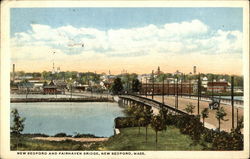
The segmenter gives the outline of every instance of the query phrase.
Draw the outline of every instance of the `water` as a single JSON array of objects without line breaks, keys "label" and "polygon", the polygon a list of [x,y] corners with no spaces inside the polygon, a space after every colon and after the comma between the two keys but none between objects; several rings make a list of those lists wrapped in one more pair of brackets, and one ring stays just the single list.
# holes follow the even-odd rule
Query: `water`
[{"label": "water", "polygon": [[[71,98],[71,94],[67,92],[67,94],[59,94],[55,95],[47,94],[28,94],[27,98]],[[110,97],[106,94],[94,94],[83,92],[85,93],[81,92],[83,93],[72,93],[72,98],[77,98],[92,97]],[[24,94],[10,94],[10,97],[13,98],[26,98],[26,95]]]},{"label": "water", "polygon": [[[234,96],[234,99],[238,100],[242,100],[243,102],[243,96]],[[218,97],[226,99],[231,99],[231,96],[216,96],[214,97]]]},{"label": "water", "polygon": [[119,116],[124,116],[122,110],[117,103],[106,103],[101,103],[11,103],[11,108],[17,108],[21,117],[25,117],[25,127],[23,133],[41,133],[50,135],[54,135],[58,133],[63,132],[70,135],[75,135],[76,133],[85,134],[93,134],[97,136],[104,137],[111,137],[114,133],[114,119]]}]

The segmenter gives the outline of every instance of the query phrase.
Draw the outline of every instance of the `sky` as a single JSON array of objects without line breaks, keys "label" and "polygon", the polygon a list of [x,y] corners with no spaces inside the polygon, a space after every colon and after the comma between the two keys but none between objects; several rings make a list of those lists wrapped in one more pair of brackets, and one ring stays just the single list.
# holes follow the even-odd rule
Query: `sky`
[{"label": "sky", "polygon": [[232,74],[242,75],[242,65],[243,17],[242,8],[131,8],[82,8],[11,8],[10,32],[11,42],[11,60],[16,66],[16,70],[22,70],[26,72],[45,71],[52,71],[53,61],[56,68],[59,66],[61,71],[90,71],[99,73],[111,71],[112,74],[119,74],[123,70],[132,73],[150,73],[159,66],[163,72],[167,72],[172,73],[178,70],[184,73],[192,72],[193,66],[197,66],[197,71],[201,73],[209,73]]}]

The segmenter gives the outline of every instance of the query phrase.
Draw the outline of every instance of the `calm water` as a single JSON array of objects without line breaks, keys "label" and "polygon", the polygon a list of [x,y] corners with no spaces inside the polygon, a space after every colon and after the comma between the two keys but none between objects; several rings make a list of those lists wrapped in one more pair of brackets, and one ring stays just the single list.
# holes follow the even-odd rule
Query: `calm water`
[{"label": "calm water", "polygon": [[114,133],[114,119],[119,116],[124,116],[122,110],[117,103],[11,103],[11,108],[17,108],[21,116],[26,118],[25,123],[25,127],[23,133],[42,133],[50,135],[54,135],[58,133],[63,132],[67,134],[74,135],[77,133],[84,134],[93,134],[97,136],[111,137]]},{"label": "calm water", "polygon": [[[234,99],[239,100],[243,100],[243,97],[245,96],[234,96]],[[226,99],[231,99],[231,96],[220,96],[222,97],[218,96],[214,96],[217,97],[218,97]]]}]

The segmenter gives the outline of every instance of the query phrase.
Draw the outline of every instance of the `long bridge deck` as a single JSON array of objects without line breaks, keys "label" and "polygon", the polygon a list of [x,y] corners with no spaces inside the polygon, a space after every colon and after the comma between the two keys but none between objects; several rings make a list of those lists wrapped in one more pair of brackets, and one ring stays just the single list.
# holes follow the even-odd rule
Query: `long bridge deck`
[{"label": "long bridge deck", "polygon": [[145,97],[132,95],[120,95],[119,98],[130,100],[137,101],[135,102],[141,103],[145,105],[153,107],[159,109],[163,106],[163,107],[167,108],[170,112],[174,112],[178,114],[187,114],[187,113],[181,110],[179,110],[175,108],[165,104],[163,104],[158,101],[150,99]]}]

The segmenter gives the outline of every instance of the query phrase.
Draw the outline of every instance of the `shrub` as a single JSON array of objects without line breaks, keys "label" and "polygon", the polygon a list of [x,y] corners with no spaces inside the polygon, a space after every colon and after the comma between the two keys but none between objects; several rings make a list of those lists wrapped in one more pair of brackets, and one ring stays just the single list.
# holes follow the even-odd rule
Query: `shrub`
[{"label": "shrub", "polygon": [[98,138],[98,137],[92,134],[79,134],[79,133],[75,135],[74,138]]},{"label": "shrub", "polygon": [[134,117],[119,117],[115,118],[115,128],[121,128],[132,127],[136,127],[138,126],[138,122],[136,122]]},{"label": "shrub", "polygon": [[53,136],[55,137],[67,137],[67,134],[65,133],[58,133]]}]

